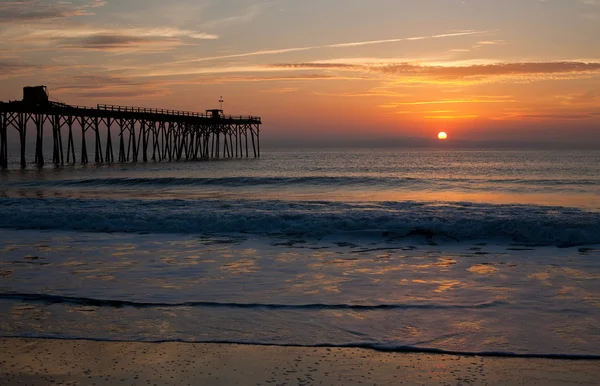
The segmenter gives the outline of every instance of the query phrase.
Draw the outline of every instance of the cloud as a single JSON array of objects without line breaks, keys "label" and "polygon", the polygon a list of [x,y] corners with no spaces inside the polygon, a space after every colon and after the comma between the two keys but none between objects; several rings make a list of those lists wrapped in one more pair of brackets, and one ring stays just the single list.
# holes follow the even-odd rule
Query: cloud
[{"label": "cloud", "polygon": [[171,64],[193,63],[226,59],[249,57],[253,56],[272,55],[295,52],[329,48],[342,48],[391,43],[406,41],[410,41],[430,39],[435,39],[479,34],[486,33],[483,31],[477,31],[469,30],[437,35],[414,37],[379,40],[364,41],[340,43],[326,45],[288,48],[269,50],[264,50],[235,54],[215,56],[175,62]]},{"label": "cloud", "polygon": [[496,120],[515,120],[519,121],[526,120],[554,120],[552,121],[561,120],[587,120],[595,118],[599,114],[591,112],[593,113],[582,113],[548,114],[509,114],[503,115],[496,117],[490,118]]},{"label": "cloud", "polygon": [[295,82],[306,81],[329,80],[364,80],[364,77],[357,77],[337,75],[311,74],[305,74],[303,75],[296,75],[288,76],[284,75],[276,76],[238,76],[216,77],[210,77],[208,76],[195,79],[175,80],[171,80],[156,82],[159,84],[170,84],[168,85],[183,84],[187,85],[194,84],[220,84],[253,82]]},{"label": "cloud", "polygon": [[157,51],[168,50],[183,44],[179,39],[175,38],[153,37],[146,37],[126,35],[97,34],[82,38],[60,39],[59,44],[60,48],[65,48],[79,50],[84,50],[125,51],[131,52],[132,50],[141,51]]},{"label": "cloud", "polygon": [[561,103],[565,105],[600,105],[600,90],[591,90],[581,93],[575,93],[564,95],[557,96],[557,99],[561,100]]},{"label": "cloud", "polygon": [[152,51],[160,51],[169,50],[193,40],[209,40],[218,39],[217,35],[209,34],[198,31],[174,28],[117,28],[113,29],[84,25],[76,25],[66,26],[58,25],[42,25],[35,28],[23,27],[19,28],[15,27],[8,31],[4,32],[5,39],[22,44],[21,47],[33,47],[49,49],[92,50],[101,50],[123,52]]},{"label": "cloud", "polygon": [[315,95],[325,96],[346,97],[408,97],[413,96],[410,94],[400,93],[392,91],[379,89],[370,90],[359,92],[338,93],[334,93],[314,92]]},{"label": "cloud", "polygon": [[485,45],[503,45],[507,43],[503,40],[494,40],[492,41],[480,41],[475,44],[482,46]]},{"label": "cloud", "polygon": [[526,114],[524,115],[519,115],[518,118],[521,119],[545,119],[543,120],[552,119],[561,119],[565,120],[582,119],[587,119],[593,116],[590,114]]},{"label": "cloud", "polygon": [[463,84],[496,81],[512,81],[517,82],[554,79],[570,79],[600,75],[600,62],[577,62],[563,61],[561,62],[539,62],[505,63],[462,65],[450,63],[443,65],[433,65],[409,63],[375,64],[313,63],[288,63],[272,64],[270,67],[301,70],[331,70],[376,73],[396,76],[399,82],[430,83],[458,83]]},{"label": "cloud", "polygon": [[70,3],[66,2],[46,3],[39,0],[21,0],[19,1],[6,1],[0,2],[0,24],[10,23],[36,22],[53,20],[78,16],[86,16],[95,14],[89,9],[100,7],[106,5],[106,1],[95,0],[83,5],[76,6]]},{"label": "cloud", "polygon": [[510,97],[498,96],[500,97],[484,97],[480,96],[478,97],[469,98],[461,99],[449,99],[433,100],[413,101],[397,102],[385,104],[380,106],[382,108],[394,108],[402,106],[417,105],[426,105],[449,104],[469,104],[492,103],[513,103],[518,102]]},{"label": "cloud", "polygon": [[325,47],[329,48],[336,48],[353,47],[369,45],[390,43],[394,43],[404,41],[411,41],[429,39],[444,38],[449,37],[464,36],[476,34],[482,32],[470,31],[464,31],[453,33],[443,34],[437,35],[416,37],[402,38],[379,40],[365,41],[345,43],[335,44],[329,45]]},{"label": "cloud", "polygon": [[240,14],[219,19],[212,20],[204,23],[202,23],[202,27],[209,28],[216,28],[228,25],[235,24],[246,23],[250,22],[265,11],[265,9],[273,5],[272,3],[262,3],[258,4],[251,4],[248,9],[244,12]]},{"label": "cloud", "polygon": [[45,71],[49,69],[56,69],[58,66],[49,66],[28,64],[23,62],[17,61],[6,60],[0,59],[0,79],[7,79],[22,76],[27,76],[32,75],[41,71]]},{"label": "cloud", "polygon": [[35,50],[97,50],[109,51],[123,53],[144,51],[149,52],[169,50],[196,40],[215,40],[219,36],[192,29],[183,29],[175,27],[137,27],[101,24],[93,24],[95,19],[90,20],[92,24],[70,19],[79,16],[95,15],[95,10],[106,5],[106,0],[88,0],[82,4],[81,0],[77,3],[62,1],[19,0],[17,1],[0,1],[0,46],[10,46],[12,52],[25,52]]},{"label": "cloud", "polygon": [[135,90],[123,90],[101,91],[81,91],[74,94],[78,97],[83,98],[93,99],[102,98],[110,98],[111,100],[118,99],[143,98],[159,97],[163,97],[170,94],[170,92],[166,90],[146,89],[137,89]]},{"label": "cloud", "polygon": [[480,117],[477,115],[427,115],[423,117],[426,119],[451,120],[462,119],[474,119]]},{"label": "cloud", "polygon": [[273,93],[277,94],[286,93],[290,93],[298,91],[298,89],[296,88],[279,88],[275,89],[272,89],[260,90],[260,92],[267,93]]},{"label": "cloud", "polygon": [[89,99],[104,98],[118,99],[135,97],[137,98],[160,97],[170,94],[170,90],[162,85],[150,82],[138,82],[125,78],[113,76],[105,76],[83,75],[81,76],[67,77],[55,80],[56,86],[50,84],[49,86],[52,93],[63,97],[70,96],[77,98],[85,98]]}]

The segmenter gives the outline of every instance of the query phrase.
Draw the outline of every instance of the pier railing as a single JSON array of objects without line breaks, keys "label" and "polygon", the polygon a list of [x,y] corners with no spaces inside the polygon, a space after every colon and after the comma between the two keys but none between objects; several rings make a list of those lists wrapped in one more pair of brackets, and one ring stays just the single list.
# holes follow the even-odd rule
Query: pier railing
[{"label": "pier railing", "polygon": [[[181,160],[250,157],[249,140],[254,157],[260,157],[260,126],[262,122],[260,117],[249,115],[225,115],[219,110],[209,110],[205,113],[175,110],[100,104],[95,107],[69,105],[59,102],[31,103],[17,102],[0,103],[0,168],[7,168],[9,149],[9,133],[18,133],[22,167],[26,166],[25,154],[27,132],[33,129],[36,133],[35,156],[34,163],[40,166],[44,164],[43,144],[46,126],[51,129],[53,145],[53,164],[60,165],[75,161],[75,143],[74,130],[80,131],[80,163],[88,163],[86,133],[91,132],[95,149],[95,163],[113,163],[115,159],[112,132],[118,134],[118,162]],[[64,158],[63,131],[69,136]]]},{"label": "pier railing", "polygon": [[[126,106],[114,105],[98,104],[96,109],[117,112],[129,112],[138,113],[155,114],[190,117],[209,118],[214,118],[214,116],[210,114],[186,111],[163,109],[159,109],[139,107]],[[260,120],[260,117],[250,115],[246,116],[242,115],[226,115],[222,114],[217,118],[223,119],[254,120]]]}]

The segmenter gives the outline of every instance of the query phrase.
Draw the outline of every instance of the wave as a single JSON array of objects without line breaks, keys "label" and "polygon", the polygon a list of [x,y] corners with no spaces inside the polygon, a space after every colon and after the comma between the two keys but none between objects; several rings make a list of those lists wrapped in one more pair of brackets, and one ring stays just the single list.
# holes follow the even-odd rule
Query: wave
[{"label": "wave", "polygon": [[524,244],[538,245],[575,246],[600,244],[600,214],[571,208],[524,205],[497,205],[466,202],[456,203],[416,202],[411,201],[395,202],[360,203],[306,201],[244,200],[124,200],[49,198],[0,198],[0,228],[100,232],[215,234],[243,233],[274,236],[323,237],[329,235],[349,235],[353,237],[396,239],[411,236],[420,236],[440,242],[497,239],[503,239]]},{"label": "wave", "polygon": [[414,346],[373,343],[328,344],[330,343],[317,344],[274,343],[270,342],[236,340],[193,340],[189,339],[137,340],[107,339],[71,336],[67,337],[61,336],[60,337],[41,334],[22,334],[20,335],[0,335],[0,338],[7,339],[39,339],[63,341],[67,340],[74,341],[83,341],[115,343],[146,343],[151,344],[174,343],[205,344],[217,344],[270,347],[310,348],[314,349],[321,348],[344,349],[363,349],[389,353],[409,353],[439,355],[466,356],[492,357],[507,358],[542,359],[573,360],[600,360],[600,355],[588,354],[563,354],[559,353],[541,354],[532,354],[496,351],[463,351],[447,350]]},{"label": "wave", "polygon": [[446,305],[424,304],[385,304],[367,305],[345,304],[277,304],[243,303],[199,302],[166,303],[158,302],[141,302],[122,300],[111,300],[43,294],[29,294],[5,293],[0,295],[1,300],[16,300],[29,303],[78,305],[98,307],[121,308],[125,307],[138,308],[170,308],[193,307],[247,309],[282,310],[342,310],[365,311],[388,310],[425,309],[481,309],[494,307],[507,303],[499,301],[470,305]]},{"label": "wave", "polygon": [[303,176],[301,177],[242,177],[200,178],[165,177],[153,178],[100,178],[47,180],[31,182],[15,182],[10,185],[17,187],[128,187],[158,186],[163,187],[192,187],[211,186],[234,187],[267,186],[365,186],[378,185],[384,187],[395,187],[405,185],[447,183],[488,184],[492,185],[501,184],[532,185],[546,187],[567,186],[571,187],[586,186],[595,186],[600,184],[600,180],[588,179],[567,180],[563,179],[544,179],[514,178],[498,179],[476,178],[426,178],[375,176]]}]

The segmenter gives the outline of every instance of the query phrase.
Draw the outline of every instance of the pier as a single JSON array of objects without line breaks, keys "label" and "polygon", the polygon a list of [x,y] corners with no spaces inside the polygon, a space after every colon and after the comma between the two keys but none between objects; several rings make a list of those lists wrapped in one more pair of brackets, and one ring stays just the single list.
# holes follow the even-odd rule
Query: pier
[{"label": "pier", "polygon": [[[261,118],[256,116],[241,116],[225,115],[221,109],[208,110],[203,113],[101,104],[94,107],[76,106],[50,101],[45,86],[24,87],[22,101],[0,102],[0,168],[8,168],[9,135],[19,135],[21,167],[27,167],[26,150],[28,127],[35,132],[35,152],[33,163],[38,166],[45,165],[44,144],[46,130],[52,133],[52,163],[58,165],[79,163],[89,164],[87,136],[92,137],[94,162],[99,163],[195,160],[207,160],[223,158],[260,158],[260,132]],[[74,131],[82,133],[79,143],[75,144]],[[78,162],[75,151],[76,146],[80,150]],[[113,132],[119,134],[113,139]]]}]

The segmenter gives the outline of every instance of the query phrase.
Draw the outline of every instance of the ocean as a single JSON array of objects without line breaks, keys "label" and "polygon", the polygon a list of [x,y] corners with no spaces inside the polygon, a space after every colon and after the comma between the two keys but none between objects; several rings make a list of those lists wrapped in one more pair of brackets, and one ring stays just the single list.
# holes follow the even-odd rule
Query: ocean
[{"label": "ocean", "polygon": [[0,336],[31,337],[148,342],[209,342],[318,347],[362,347],[380,350],[555,357],[600,357],[600,152],[418,149],[308,149],[264,151],[262,159],[76,166],[19,169],[14,159],[8,171],[0,171]]}]

